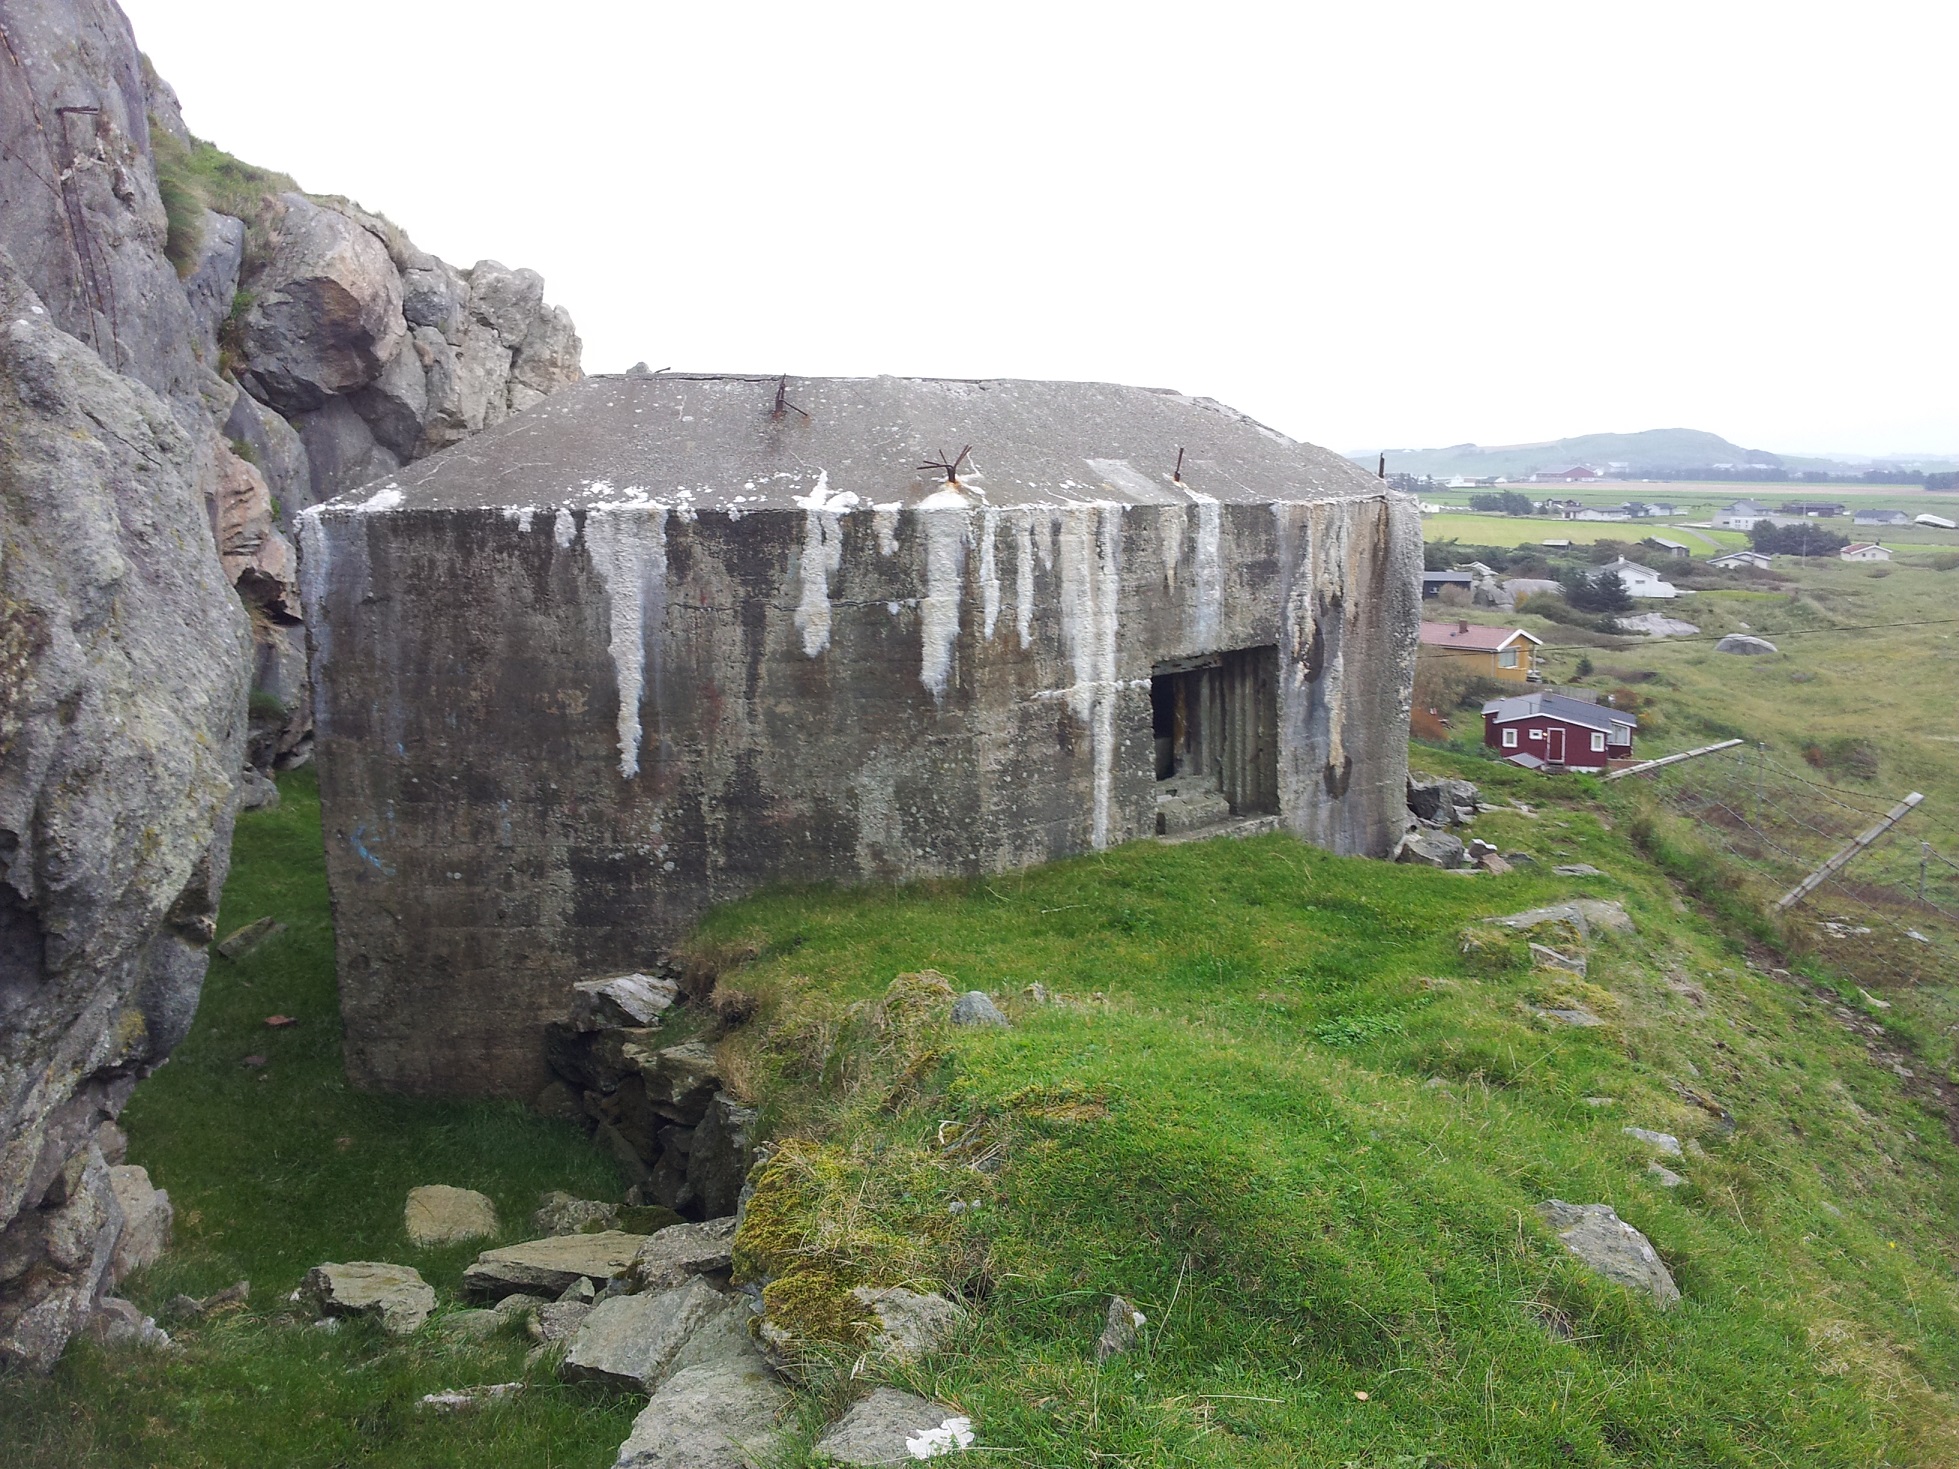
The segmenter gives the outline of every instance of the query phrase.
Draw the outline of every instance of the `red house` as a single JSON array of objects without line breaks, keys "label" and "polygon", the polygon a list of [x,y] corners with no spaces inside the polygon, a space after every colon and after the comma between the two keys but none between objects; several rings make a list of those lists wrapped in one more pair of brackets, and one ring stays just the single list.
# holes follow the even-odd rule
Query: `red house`
[{"label": "red house", "polygon": [[1486,746],[1498,750],[1506,758],[1526,768],[1589,771],[1607,768],[1609,761],[1631,758],[1635,718],[1611,708],[1545,690],[1492,701],[1483,706]]}]

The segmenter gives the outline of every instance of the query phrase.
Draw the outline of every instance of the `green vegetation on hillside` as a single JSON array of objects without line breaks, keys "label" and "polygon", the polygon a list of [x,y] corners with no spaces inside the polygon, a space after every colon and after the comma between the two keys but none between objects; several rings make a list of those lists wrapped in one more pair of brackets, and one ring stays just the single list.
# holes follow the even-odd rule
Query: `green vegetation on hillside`
[{"label": "green vegetation on hillside", "polygon": [[159,191],[169,221],[165,253],[181,275],[190,273],[203,242],[203,215],[206,208],[252,222],[265,196],[298,189],[289,175],[245,163],[204,140],[193,139],[189,148],[160,127],[151,127],[151,143]]},{"label": "green vegetation on hillside", "polygon": [[[220,919],[221,933],[270,915],[288,928],[235,962],[214,956],[193,1032],[161,1071],[140,1086],[124,1116],[131,1154],[171,1196],[176,1214],[174,1245],[157,1265],[126,1282],[121,1292],[163,1318],[181,1350],[164,1354],[74,1344],[50,1381],[0,1377],[0,1437],[9,1469],[72,1469],[76,1466],[411,1465],[605,1466],[631,1424],[632,1404],[527,1371],[520,1332],[468,1347],[443,1347],[434,1328],[401,1345],[359,1321],[331,1334],[311,1329],[286,1298],[315,1263],[377,1258],[416,1265],[450,1305],[474,1246],[418,1251],[405,1238],[402,1207],[409,1187],[435,1181],[483,1190],[495,1200],[506,1240],[524,1238],[539,1192],[557,1187],[590,1197],[621,1198],[625,1183],[574,1127],[538,1119],[516,1104],[443,1102],[356,1093],[345,1085],[316,781],[310,769],[281,777],[282,807],[240,816]],[[415,1411],[419,1396],[463,1384],[528,1379],[526,1392],[488,1416],[445,1418]],[[203,1298],[242,1278],[252,1282],[248,1309],[192,1323],[168,1318],[165,1306],[177,1292]],[[268,1028],[274,1014],[297,1023]]]},{"label": "green vegetation on hillside", "polygon": [[[898,1380],[971,1411],[998,1459],[1026,1465],[1936,1465],[1959,1457],[1959,1303],[1949,1222],[1959,1205],[1959,1161],[1944,1129],[1807,988],[1777,980],[1713,931],[1625,840],[1626,813],[1598,806],[1598,789],[1419,751],[1419,762],[1532,804],[1480,816],[1478,834],[1536,859],[1507,876],[1471,876],[1333,857],[1284,837],[1128,848],[983,881],[768,893],[711,914],[693,945],[739,1024],[720,1043],[725,1075],[762,1103],[775,1143],[739,1251],[810,1345],[810,1403],[846,1394],[859,1323],[839,1288],[862,1281],[954,1289],[973,1307],[973,1329]],[[307,773],[282,778],[283,808],[241,818],[223,927],[272,914],[290,927],[236,964],[216,959],[194,1034],[128,1111],[131,1151],[177,1202],[177,1246],[124,1289],[148,1311],[250,1277],[249,1310],[173,1327],[182,1350],[160,1355],[77,1346],[48,1381],[0,1380],[11,1463],[607,1465],[639,1402],[554,1382],[514,1334],[456,1347],[434,1327],[401,1344],[354,1325],[327,1335],[289,1312],[284,1297],[320,1259],[383,1258],[417,1264],[451,1308],[469,1248],[411,1251],[400,1222],[407,1187],[441,1180],[490,1192],[513,1238],[542,1188],[618,1198],[622,1182],[579,1133],[509,1106],[355,1095],[341,1081],[316,795]],[[1654,1241],[1685,1297],[1666,1314],[1571,1261],[1532,1210],[1546,1198],[1609,1203]],[[1520,942],[1477,920],[1574,895],[1622,900],[1638,933],[1595,933],[1585,977],[1532,968]],[[952,1030],[928,969],[1002,999],[1012,1030]],[[421,1393],[507,1379],[529,1384],[510,1402],[461,1418],[417,1413]],[[1132,1298],[1149,1318],[1138,1351],[1098,1366],[1093,1347],[1110,1293]],[[1673,1133],[1687,1155],[1660,1159],[1625,1126]],[[1574,1030],[1540,1012],[1586,1009],[1605,1023]],[[1605,877],[1556,877],[1566,862],[1594,863]],[[1687,1177],[1663,1188],[1654,1160]]]}]

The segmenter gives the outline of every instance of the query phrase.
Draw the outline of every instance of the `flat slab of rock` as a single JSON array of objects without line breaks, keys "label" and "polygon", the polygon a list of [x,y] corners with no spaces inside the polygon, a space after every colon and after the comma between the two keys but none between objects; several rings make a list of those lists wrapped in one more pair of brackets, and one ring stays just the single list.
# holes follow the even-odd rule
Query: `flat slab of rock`
[{"label": "flat slab of rock", "polygon": [[736,1219],[731,1215],[724,1218],[672,1226],[648,1236],[638,1250],[632,1265],[632,1275],[640,1291],[669,1289],[694,1276],[731,1269]]},{"label": "flat slab of rock", "polygon": [[472,1295],[493,1300],[521,1291],[554,1297],[582,1276],[598,1286],[626,1275],[647,1236],[614,1231],[603,1232],[554,1236],[486,1251],[464,1272],[463,1287]]},{"label": "flat slab of rock", "polygon": [[435,1294],[414,1268],[382,1262],[325,1263],[310,1270],[301,1287],[301,1295],[312,1300],[325,1317],[367,1315],[377,1318],[385,1331],[392,1335],[408,1335],[421,1327],[435,1306]]},{"label": "flat slab of rock", "polygon": [[488,1197],[477,1191],[436,1184],[412,1188],[407,1197],[404,1216],[406,1231],[411,1242],[417,1246],[429,1247],[494,1236],[498,1227],[494,1206]]},{"label": "flat slab of rock", "polygon": [[447,1414],[470,1412],[512,1398],[522,1391],[523,1383],[513,1381],[445,1391],[423,1395],[417,1402],[418,1410]]},{"label": "flat slab of rock", "polygon": [[1587,974],[1588,964],[1587,957],[1582,954],[1571,956],[1543,944],[1532,941],[1528,945],[1529,951],[1537,967],[1566,972],[1582,977]]},{"label": "flat slab of rock", "polygon": [[1601,870],[1589,864],[1581,863],[1554,866],[1553,870],[1556,875],[1571,877],[1600,877],[1605,875]]},{"label": "flat slab of rock", "polygon": [[619,1450],[614,1469],[749,1469],[773,1451],[779,1442],[778,1419],[788,1405],[790,1393],[753,1348],[741,1357],[678,1369],[655,1391]]},{"label": "flat slab of rock", "polygon": [[939,1348],[965,1323],[966,1311],[943,1295],[918,1293],[898,1287],[876,1289],[858,1286],[850,1294],[868,1310],[878,1326],[871,1343],[874,1353],[896,1362],[911,1362]]},{"label": "flat slab of rock", "polygon": [[673,1289],[646,1294],[613,1296],[593,1306],[573,1337],[559,1372],[568,1381],[596,1381],[631,1391],[651,1393],[664,1381],[673,1362],[691,1334],[729,1306],[725,1295],[696,1278]]},{"label": "flat slab of rock", "polygon": [[1611,1205],[1576,1205],[1553,1199],[1536,1206],[1538,1214],[1556,1234],[1569,1253],[1605,1278],[1648,1295],[1662,1311],[1680,1300],[1680,1294],[1664,1262],[1642,1232],[1618,1218]]},{"label": "flat slab of rock", "polygon": [[544,1345],[572,1339],[595,1308],[593,1303],[577,1301],[546,1302],[533,1308],[529,1314],[527,1333],[534,1340]]},{"label": "flat slab of rock", "polygon": [[974,990],[960,995],[953,1003],[950,1013],[951,1023],[960,1026],[1007,1027],[1009,1022],[990,997],[982,991]]},{"label": "flat slab of rock", "polygon": [[890,1387],[880,1387],[854,1405],[815,1445],[811,1455],[815,1461],[864,1466],[908,1463],[970,1448],[974,1438],[971,1419],[946,1406]]},{"label": "flat slab of rock", "polygon": [[1754,656],[1778,653],[1777,646],[1765,639],[1743,634],[1731,634],[1721,638],[1715,645],[1715,652]]},{"label": "flat slab of rock", "polygon": [[658,1026],[665,1011],[674,1004],[679,994],[676,982],[670,977],[633,973],[575,984],[568,1015],[572,1024],[582,1032],[609,1027],[641,1028]]}]

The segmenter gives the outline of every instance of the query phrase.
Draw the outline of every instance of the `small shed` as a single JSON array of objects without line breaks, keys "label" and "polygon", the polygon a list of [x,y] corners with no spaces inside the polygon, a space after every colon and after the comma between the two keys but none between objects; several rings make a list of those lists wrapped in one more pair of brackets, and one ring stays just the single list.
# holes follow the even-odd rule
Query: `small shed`
[{"label": "small shed", "polygon": [[1718,567],[1724,569],[1737,569],[1745,567],[1764,570],[1769,569],[1772,563],[1769,555],[1751,550],[1740,550],[1709,558],[1707,564],[1712,567]]},{"label": "small shed", "polygon": [[1472,574],[1465,572],[1424,572],[1422,578],[1422,598],[1433,599],[1439,596],[1444,588],[1452,586],[1460,587],[1467,593],[1473,589],[1475,579]]},{"label": "small shed", "polygon": [[1528,767],[1588,771],[1606,768],[1610,761],[1631,758],[1636,718],[1614,709],[1547,690],[1487,702],[1483,707],[1486,746],[1499,751],[1508,760]]},{"label": "small shed", "polygon": [[1688,544],[1662,537],[1655,536],[1645,538],[1642,543],[1676,558],[1691,559],[1692,549]]}]

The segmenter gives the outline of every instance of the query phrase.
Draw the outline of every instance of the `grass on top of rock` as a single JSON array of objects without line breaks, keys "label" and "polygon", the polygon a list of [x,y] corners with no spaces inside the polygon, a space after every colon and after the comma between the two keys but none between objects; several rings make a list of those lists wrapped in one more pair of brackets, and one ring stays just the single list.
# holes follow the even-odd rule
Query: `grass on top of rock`
[{"label": "grass on top of rock", "polygon": [[[48,1380],[0,1377],[0,1431],[10,1469],[103,1464],[175,1466],[479,1465],[490,1452],[501,1464],[604,1466],[628,1431],[635,1404],[524,1365],[530,1342],[514,1327],[481,1342],[446,1344],[437,1323],[402,1342],[361,1321],[318,1332],[287,1298],[314,1264],[377,1259],[415,1266],[438,1292],[440,1312],[456,1306],[461,1272],[481,1248],[529,1237],[530,1214],[548,1188],[617,1201],[626,1183],[575,1127],[538,1118],[516,1103],[438,1101],[356,1093],[345,1084],[316,779],[308,770],[280,776],[281,807],[240,815],[219,924],[221,936],[268,915],[287,927],[234,962],[214,955],[193,1031],[164,1068],[140,1085],[124,1117],[132,1162],[144,1164],[175,1206],[174,1245],[155,1266],[124,1283],[121,1292],[161,1319],[180,1352],[108,1351],[78,1341]],[[478,1189],[494,1201],[502,1231],[496,1239],[420,1250],[409,1244],[403,1215],[408,1189],[432,1182]],[[415,1410],[421,1394],[511,1379],[528,1384],[514,1399],[473,1415],[446,1417]],[[166,1305],[177,1292],[202,1298],[243,1278],[252,1283],[248,1307],[193,1322],[168,1318]]]},{"label": "grass on top of rock", "polygon": [[[763,1104],[781,1149],[762,1175],[737,1265],[770,1280],[771,1306],[801,1332],[840,1338],[827,1371],[850,1372],[866,1323],[843,1294],[858,1284],[951,1289],[976,1305],[976,1325],[958,1346],[898,1378],[974,1414],[984,1442],[1027,1464],[1462,1465],[1947,1464],[1959,1451],[1951,1383],[1959,1366],[1959,1314],[1949,1222],[1959,1197],[1952,1142],[1819,1002],[1756,969],[1693,914],[1570,784],[1563,803],[1480,816],[1478,834],[1537,860],[1497,878],[1334,858],[1282,836],[1170,846],[1144,843],[1015,875],[887,889],[771,892],[710,915],[695,947],[755,1018],[723,1044],[725,1067]],[[1571,1261],[1533,1211],[1547,1198],[1609,1204],[1652,1239],[1685,1298],[1666,1314]],[[1577,896],[1621,899],[1639,927],[1633,936],[1593,931],[1587,977],[1533,970],[1522,940],[1464,944],[1484,918]],[[1093,1349],[1114,1293],[1148,1316],[1140,1350],[1098,1367]],[[954,1029],[940,1019],[952,991],[990,990],[1012,1015],[1013,1029]],[[1681,1138],[1685,1183],[1666,1188],[1631,1125]],[[924,970],[947,980],[923,1021],[891,1024]],[[1573,1028],[1542,1012],[1583,1007],[1603,1023]],[[1558,878],[1551,866],[1594,863],[1605,877]],[[1544,802],[1550,787],[1517,771],[1516,792]]]},{"label": "grass on top of rock", "polygon": [[168,223],[165,253],[180,275],[190,274],[203,243],[205,209],[253,222],[266,196],[298,189],[289,175],[249,164],[198,138],[187,146],[159,126],[151,126],[151,142],[157,180]]}]

